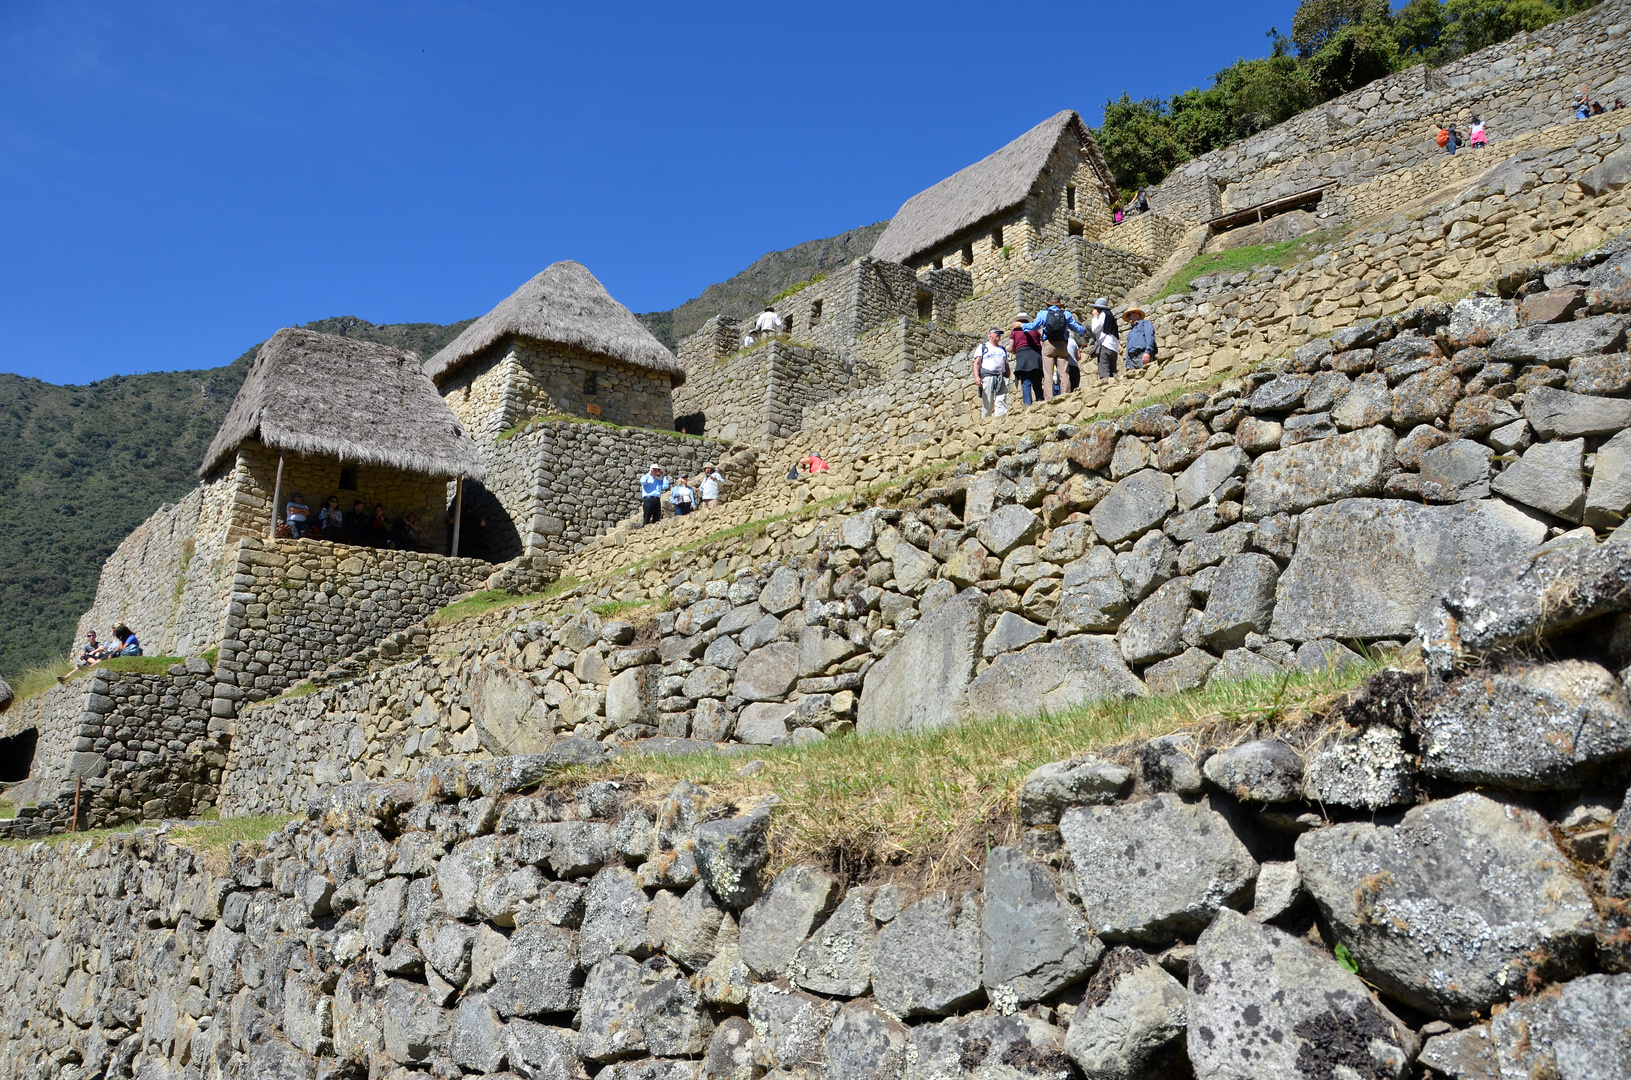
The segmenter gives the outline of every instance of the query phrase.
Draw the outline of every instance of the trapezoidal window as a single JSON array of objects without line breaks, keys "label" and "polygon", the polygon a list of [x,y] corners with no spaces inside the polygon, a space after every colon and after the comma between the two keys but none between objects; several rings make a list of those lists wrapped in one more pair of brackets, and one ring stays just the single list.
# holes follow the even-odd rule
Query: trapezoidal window
[{"label": "trapezoidal window", "polygon": [[0,738],[0,783],[11,783],[27,779],[30,773],[37,740],[37,729],[30,728],[22,731],[15,736]]},{"label": "trapezoidal window", "polygon": [[943,269],[943,259],[936,258],[933,262],[933,269],[938,271]]},{"label": "trapezoidal window", "polygon": [[1084,225],[1079,221],[1071,220],[1068,224],[1068,236],[1079,237],[1084,236]]},{"label": "trapezoidal window", "polygon": [[586,396],[593,396],[598,395],[599,391],[598,380],[598,372],[594,371],[590,371],[585,375],[583,386],[583,394]]},{"label": "trapezoidal window", "polygon": [[917,294],[916,303],[918,320],[929,321],[933,315],[933,294],[929,292],[920,290]]},{"label": "trapezoidal window", "polygon": [[964,244],[961,251],[961,259],[962,265],[967,266],[971,265],[973,261],[973,243]]},{"label": "trapezoidal window", "polygon": [[357,469],[353,467],[341,467],[338,486],[340,490],[355,492],[359,490],[358,486]]},{"label": "trapezoidal window", "polygon": [[997,225],[992,232],[992,247],[1000,250],[1004,245],[1003,227]]},{"label": "trapezoidal window", "polygon": [[809,326],[813,328],[819,325],[822,315],[823,302],[820,298],[812,301],[809,314]]},{"label": "trapezoidal window", "polygon": [[1067,209],[1072,210],[1076,209],[1076,188],[1073,186],[1067,186],[1066,191],[1066,197]]}]

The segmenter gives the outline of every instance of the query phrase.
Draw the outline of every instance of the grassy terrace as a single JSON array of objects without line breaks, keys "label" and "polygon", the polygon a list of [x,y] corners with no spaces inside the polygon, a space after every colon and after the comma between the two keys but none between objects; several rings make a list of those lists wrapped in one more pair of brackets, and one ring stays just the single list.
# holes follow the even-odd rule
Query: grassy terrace
[{"label": "grassy terrace", "polygon": [[1152,301],[1156,301],[1176,293],[1188,291],[1194,278],[1219,273],[1231,274],[1271,264],[1284,270],[1319,253],[1319,249],[1338,240],[1352,229],[1345,227],[1310,233],[1282,242],[1242,246],[1198,255],[1172,276]]},{"label": "grassy terrace", "polygon": [[[1373,656],[1348,671],[1329,670],[1216,685],[1179,694],[1091,704],[1057,715],[999,719],[930,732],[833,739],[804,748],[762,749],[755,755],[624,756],[605,766],[572,770],[551,782],[567,788],[594,779],[617,779],[641,785],[648,799],[659,800],[681,779],[708,788],[715,803],[745,806],[774,795],[773,830],[776,866],[808,861],[862,878],[913,877],[925,886],[948,887],[982,861],[978,854],[994,845],[1015,842],[1019,836],[1018,797],[1026,774],[1041,764],[1091,752],[1131,764],[1131,742],[1177,731],[1205,732],[1213,741],[1226,743],[1256,737],[1270,729],[1295,746],[1308,744],[1325,725],[1320,718],[1332,701],[1396,658]],[[763,768],[743,769],[756,756]]]}]

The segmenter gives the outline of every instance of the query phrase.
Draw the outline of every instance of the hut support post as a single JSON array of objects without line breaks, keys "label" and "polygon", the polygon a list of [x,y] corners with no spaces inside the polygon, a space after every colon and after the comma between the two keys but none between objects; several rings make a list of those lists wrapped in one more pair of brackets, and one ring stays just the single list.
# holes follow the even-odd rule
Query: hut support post
[{"label": "hut support post", "polygon": [[451,548],[450,555],[457,558],[459,552],[460,530],[462,519],[462,499],[463,477],[459,476],[456,480],[454,507],[454,516]]},{"label": "hut support post", "polygon": [[281,497],[281,483],[284,470],[285,456],[286,451],[280,449],[278,464],[274,486],[274,490],[269,518],[269,538],[276,539],[276,532],[278,508]]}]

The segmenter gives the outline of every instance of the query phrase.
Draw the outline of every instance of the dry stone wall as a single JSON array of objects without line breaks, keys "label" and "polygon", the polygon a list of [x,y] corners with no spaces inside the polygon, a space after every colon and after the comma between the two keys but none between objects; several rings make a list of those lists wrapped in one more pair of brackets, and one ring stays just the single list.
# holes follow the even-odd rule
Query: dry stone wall
[{"label": "dry stone wall", "polygon": [[84,641],[87,630],[94,630],[107,641],[111,628],[122,621],[131,626],[153,650],[161,653],[174,650],[178,603],[196,546],[203,491],[197,487],[177,504],[165,504],[121,542],[104,563],[93,605],[79,621],[75,640]]},{"label": "dry stone wall", "polygon": [[1622,44],[1631,28],[1631,14],[1623,0],[1611,0],[1533,33],[1526,33],[1436,69],[1419,66],[1383,78],[1277,126],[1185,163],[1149,193],[1154,210],[1169,218],[1192,225],[1232,208],[1242,208],[1327,183],[1337,183],[1340,190],[1445,156],[1432,139],[1435,122],[1454,120],[1464,132],[1472,114],[1485,119],[1496,153],[1505,141],[1568,120],[1575,88],[1585,82],[1604,103],[1631,92],[1631,67]]},{"label": "dry stone wall", "polygon": [[315,541],[265,541],[246,538],[239,542],[231,596],[216,668],[213,716],[234,717],[238,702],[263,700],[338,661],[419,622],[458,596],[482,586],[495,568],[479,560],[396,550],[350,547]]},{"label": "dry stone wall", "polygon": [[663,466],[672,480],[684,473],[699,477],[703,464],[716,463],[730,484],[753,484],[750,464],[735,460],[730,471],[723,466],[731,447],[721,440],[696,438],[669,431],[630,429],[562,420],[536,420],[509,437],[481,448],[488,476],[482,484],[467,483],[465,498],[469,513],[488,518],[488,536],[478,539],[478,549],[495,561],[521,556],[561,556],[574,552],[631,514],[639,514],[641,503],[640,477],[653,462]]},{"label": "dry stone wall", "polygon": [[582,417],[591,403],[602,409],[599,418],[610,424],[672,429],[671,375],[630,365],[564,345],[512,338],[495,345],[486,356],[464,365],[437,386],[462,425],[479,439],[490,440],[518,424],[550,412]]},{"label": "dry stone wall", "polygon": [[131,821],[188,815],[215,804],[228,744],[227,724],[209,715],[214,682],[208,662],[196,657],[174,665],[163,675],[96,669],[39,697],[23,723],[32,723],[40,734],[28,786],[33,805],[19,807],[16,818],[0,821],[0,838],[37,837],[75,829],[75,810],[79,829],[113,826]]},{"label": "dry stone wall", "polygon": [[[19,1077],[459,1076],[740,1078],[766,1074],[883,1077],[891,1080],[1191,1076],[1198,1080],[1524,1076],[1625,1077],[1631,1049],[1622,1019],[1631,1003],[1631,797],[1625,791],[1631,711],[1615,670],[1631,657],[1617,647],[1631,549],[1618,545],[1560,550],[1470,579],[1441,610],[1482,634],[1461,639],[1432,679],[1390,668],[1333,705],[1311,734],[1269,725],[1246,740],[1189,732],[1038,766],[992,826],[1006,833],[951,891],[779,859],[774,800],[727,800],[689,782],[650,794],[622,781],[562,782],[549,776],[564,763],[594,763],[594,745],[567,740],[538,755],[426,763],[411,782],[335,784],[262,843],[207,857],[149,828],[91,843],[0,849],[0,909],[12,946],[0,954],[0,1071]],[[1527,695],[1552,711],[1518,719],[1501,703]],[[1547,659],[1510,658],[1502,646],[1544,640]],[[1552,586],[1575,598],[1567,613],[1545,598]],[[1565,726],[1587,739],[1550,738]]]}]

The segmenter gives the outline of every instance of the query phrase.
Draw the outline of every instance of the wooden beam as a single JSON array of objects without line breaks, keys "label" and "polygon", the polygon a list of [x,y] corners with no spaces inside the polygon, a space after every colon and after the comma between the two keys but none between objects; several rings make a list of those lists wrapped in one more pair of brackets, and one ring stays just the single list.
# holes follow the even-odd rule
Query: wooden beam
[{"label": "wooden beam", "polygon": [[281,483],[284,470],[285,450],[280,450],[271,508],[269,528],[269,538],[275,539],[279,506],[281,498]]},{"label": "wooden beam", "polygon": [[1336,185],[1325,184],[1319,186],[1213,217],[1206,222],[1210,232],[1217,233],[1240,224],[1252,221],[1260,222],[1278,212],[1320,200],[1326,190]]},{"label": "wooden beam", "polygon": [[458,557],[460,537],[460,530],[462,522],[462,497],[463,477],[459,476],[456,481],[454,508],[454,520],[450,556]]}]

